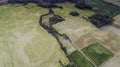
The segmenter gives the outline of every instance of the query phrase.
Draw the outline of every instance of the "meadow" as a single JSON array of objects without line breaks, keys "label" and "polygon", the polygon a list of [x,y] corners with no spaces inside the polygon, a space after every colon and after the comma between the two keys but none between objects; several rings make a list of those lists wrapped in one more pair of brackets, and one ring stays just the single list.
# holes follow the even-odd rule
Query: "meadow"
[{"label": "meadow", "polygon": [[57,8],[53,9],[56,14],[60,15],[65,18],[72,16],[68,13],[76,11],[77,12],[81,15],[79,16],[82,16],[86,18],[87,18],[95,14],[95,12],[88,10],[81,10],[74,7],[75,4],[71,3],[60,3],[62,4],[57,4],[63,7],[63,11],[62,9],[55,9]]},{"label": "meadow", "polygon": [[15,4],[13,5],[9,4],[0,6],[0,54],[0,67],[61,67],[60,63],[58,62],[60,61],[65,65],[67,65],[69,62],[62,50],[61,50],[59,45],[55,39],[54,37],[53,37],[45,30],[39,25],[39,21],[40,15],[44,14],[48,12],[48,9],[43,8],[36,6],[38,5],[32,4],[30,3],[29,5],[23,6],[19,4]]}]

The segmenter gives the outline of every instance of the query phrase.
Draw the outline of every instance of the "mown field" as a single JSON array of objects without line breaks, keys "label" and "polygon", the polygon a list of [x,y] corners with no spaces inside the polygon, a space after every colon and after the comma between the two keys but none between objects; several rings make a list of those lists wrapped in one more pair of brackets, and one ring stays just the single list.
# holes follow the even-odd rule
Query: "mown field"
[{"label": "mown field", "polygon": [[102,0],[91,0],[91,2],[89,4],[93,7],[93,11],[97,12],[95,13],[99,13],[102,14],[100,13],[110,16],[115,16],[119,14],[120,14],[120,7],[113,5],[109,3],[105,2]]},{"label": "mown field", "polygon": [[74,51],[70,56],[74,62],[75,64],[76,62],[76,66],[79,67],[94,67],[82,54],[78,51]]},{"label": "mown field", "polygon": [[111,58],[112,57],[115,55],[109,51],[109,50],[104,47],[99,43],[94,43],[96,44],[93,44],[81,50],[98,66],[100,65]]},{"label": "mown field", "polygon": [[0,6],[0,67],[61,67],[60,63],[58,62],[60,61],[64,64],[66,65],[68,62],[68,61],[63,52],[60,48],[57,42],[54,37],[53,37],[44,30],[39,24],[39,19],[40,15],[41,15],[48,12],[48,11],[49,10],[38,7],[34,4],[28,4],[26,7],[28,8],[25,8],[25,6],[18,5],[18,4],[13,5],[7,4],[9,5],[4,5]]}]

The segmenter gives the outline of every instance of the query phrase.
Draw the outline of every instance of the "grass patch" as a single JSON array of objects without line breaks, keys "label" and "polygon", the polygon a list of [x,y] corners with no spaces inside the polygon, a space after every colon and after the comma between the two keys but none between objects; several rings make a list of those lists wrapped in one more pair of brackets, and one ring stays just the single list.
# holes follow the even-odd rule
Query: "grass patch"
[{"label": "grass patch", "polygon": [[57,9],[55,8],[54,10],[56,14],[60,15],[65,18],[72,16],[68,13],[76,11],[77,12],[81,15],[79,16],[83,16],[86,17],[86,18],[91,16],[95,14],[93,11],[87,10],[81,10],[74,7],[74,4],[70,3],[62,3],[64,4],[60,4],[58,5],[63,6],[63,10],[59,9]]},{"label": "grass patch", "polygon": [[74,51],[70,56],[72,59],[75,64],[76,62],[77,67],[94,67],[82,54],[78,51]]},{"label": "grass patch", "polygon": [[82,50],[89,58],[90,56],[90,58],[98,67],[100,65],[109,59],[114,56],[114,54],[100,44],[98,43],[94,43],[96,44],[90,45],[90,46],[83,49]]},{"label": "grass patch", "polygon": [[120,7],[113,5],[109,3],[105,2],[102,0],[90,0],[93,2],[88,3],[93,7],[93,11],[97,12],[95,13],[100,13],[111,16],[115,16],[119,14],[120,12]]}]

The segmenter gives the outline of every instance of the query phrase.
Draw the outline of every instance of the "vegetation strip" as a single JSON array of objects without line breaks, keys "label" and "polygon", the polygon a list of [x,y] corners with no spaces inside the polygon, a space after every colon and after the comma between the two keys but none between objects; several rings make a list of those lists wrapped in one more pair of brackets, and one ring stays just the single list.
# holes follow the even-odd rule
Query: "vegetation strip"
[{"label": "vegetation strip", "polygon": [[[49,13],[45,14],[40,16],[39,24],[47,31],[49,32],[47,33],[49,33],[54,37],[55,37],[59,44],[61,48],[65,54],[67,58],[68,58],[71,63],[72,61],[69,56],[67,52],[65,47],[63,45],[59,39],[59,36],[61,36],[65,38],[65,39],[69,39],[69,37],[67,35],[63,34],[61,34],[52,27],[52,25],[48,26],[44,23],[42,21],[43,16],[46,16],[50,14],[54,14],[55,16],[55,14],[52,10],[51,12],[51,8],[49,8]],[[59,62],[61,65],[62,63],[63,62]],[[62,65],[62,66],[63,66],[64,65]]]}]

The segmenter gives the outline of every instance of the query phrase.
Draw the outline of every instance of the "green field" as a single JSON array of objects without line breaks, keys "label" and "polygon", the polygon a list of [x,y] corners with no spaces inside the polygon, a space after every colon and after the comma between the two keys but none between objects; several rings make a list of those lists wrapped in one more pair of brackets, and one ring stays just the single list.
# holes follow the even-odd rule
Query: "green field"
[{"label": "green field", "polygon": [[6,4],[8,5],[4,5],[0,6],[0,67],[61,67],[60,63],[58,62],[61,61],[64,65],[68,64],[68,60],[64,54],[62,50],[61,50],[59,45],[53,36],[52,36],[45,30],[39,25],[39,21],[40,15],[44,14],[48,12],[48,9],[43,9],[45,8],[38,7],[34,4],[28,4],[26,7],[28,8],[25,8],[25,6],[17,5],[19,4],[14,5]]},{"label": "green field", "polygon": [[112,53],[107,49],[100,44],[98,43],[97,43],[90,45],[90,46],[83,49],[81,50],[95,63],[98,67],[100,65],[111,58],[112,57],[115,55]]},{"label": "green field", "polygon": [[99,13],[102,14],[100,13],[111,16],[115,16],[119,14],[120,14],[120,7],[113,5],[103,1],[104,0],[90,0],[93,2],[88,3],[93,7],[93,11],[97,12],[95,13]]},{"label": "green field", "polygon": [[56,14],[57,14],[65,18],[70,17],[69,13],[72,11],[75,11],[79,13],[81,17],[82,16],[83,16],[87,18],[95,14],[93,11],[87,10],[81,10],[74,7],[74,4],[70,3],[62,3],[64,4],[60,4],[58,5],[63,6],[63,10],[55,8],[54,10]]},{"label": "green field", "polygon": [[77,67],[94,67],[82,54],[78,51],[74,51],[70,56],[72,59],[75,64],[76,62]]}]

